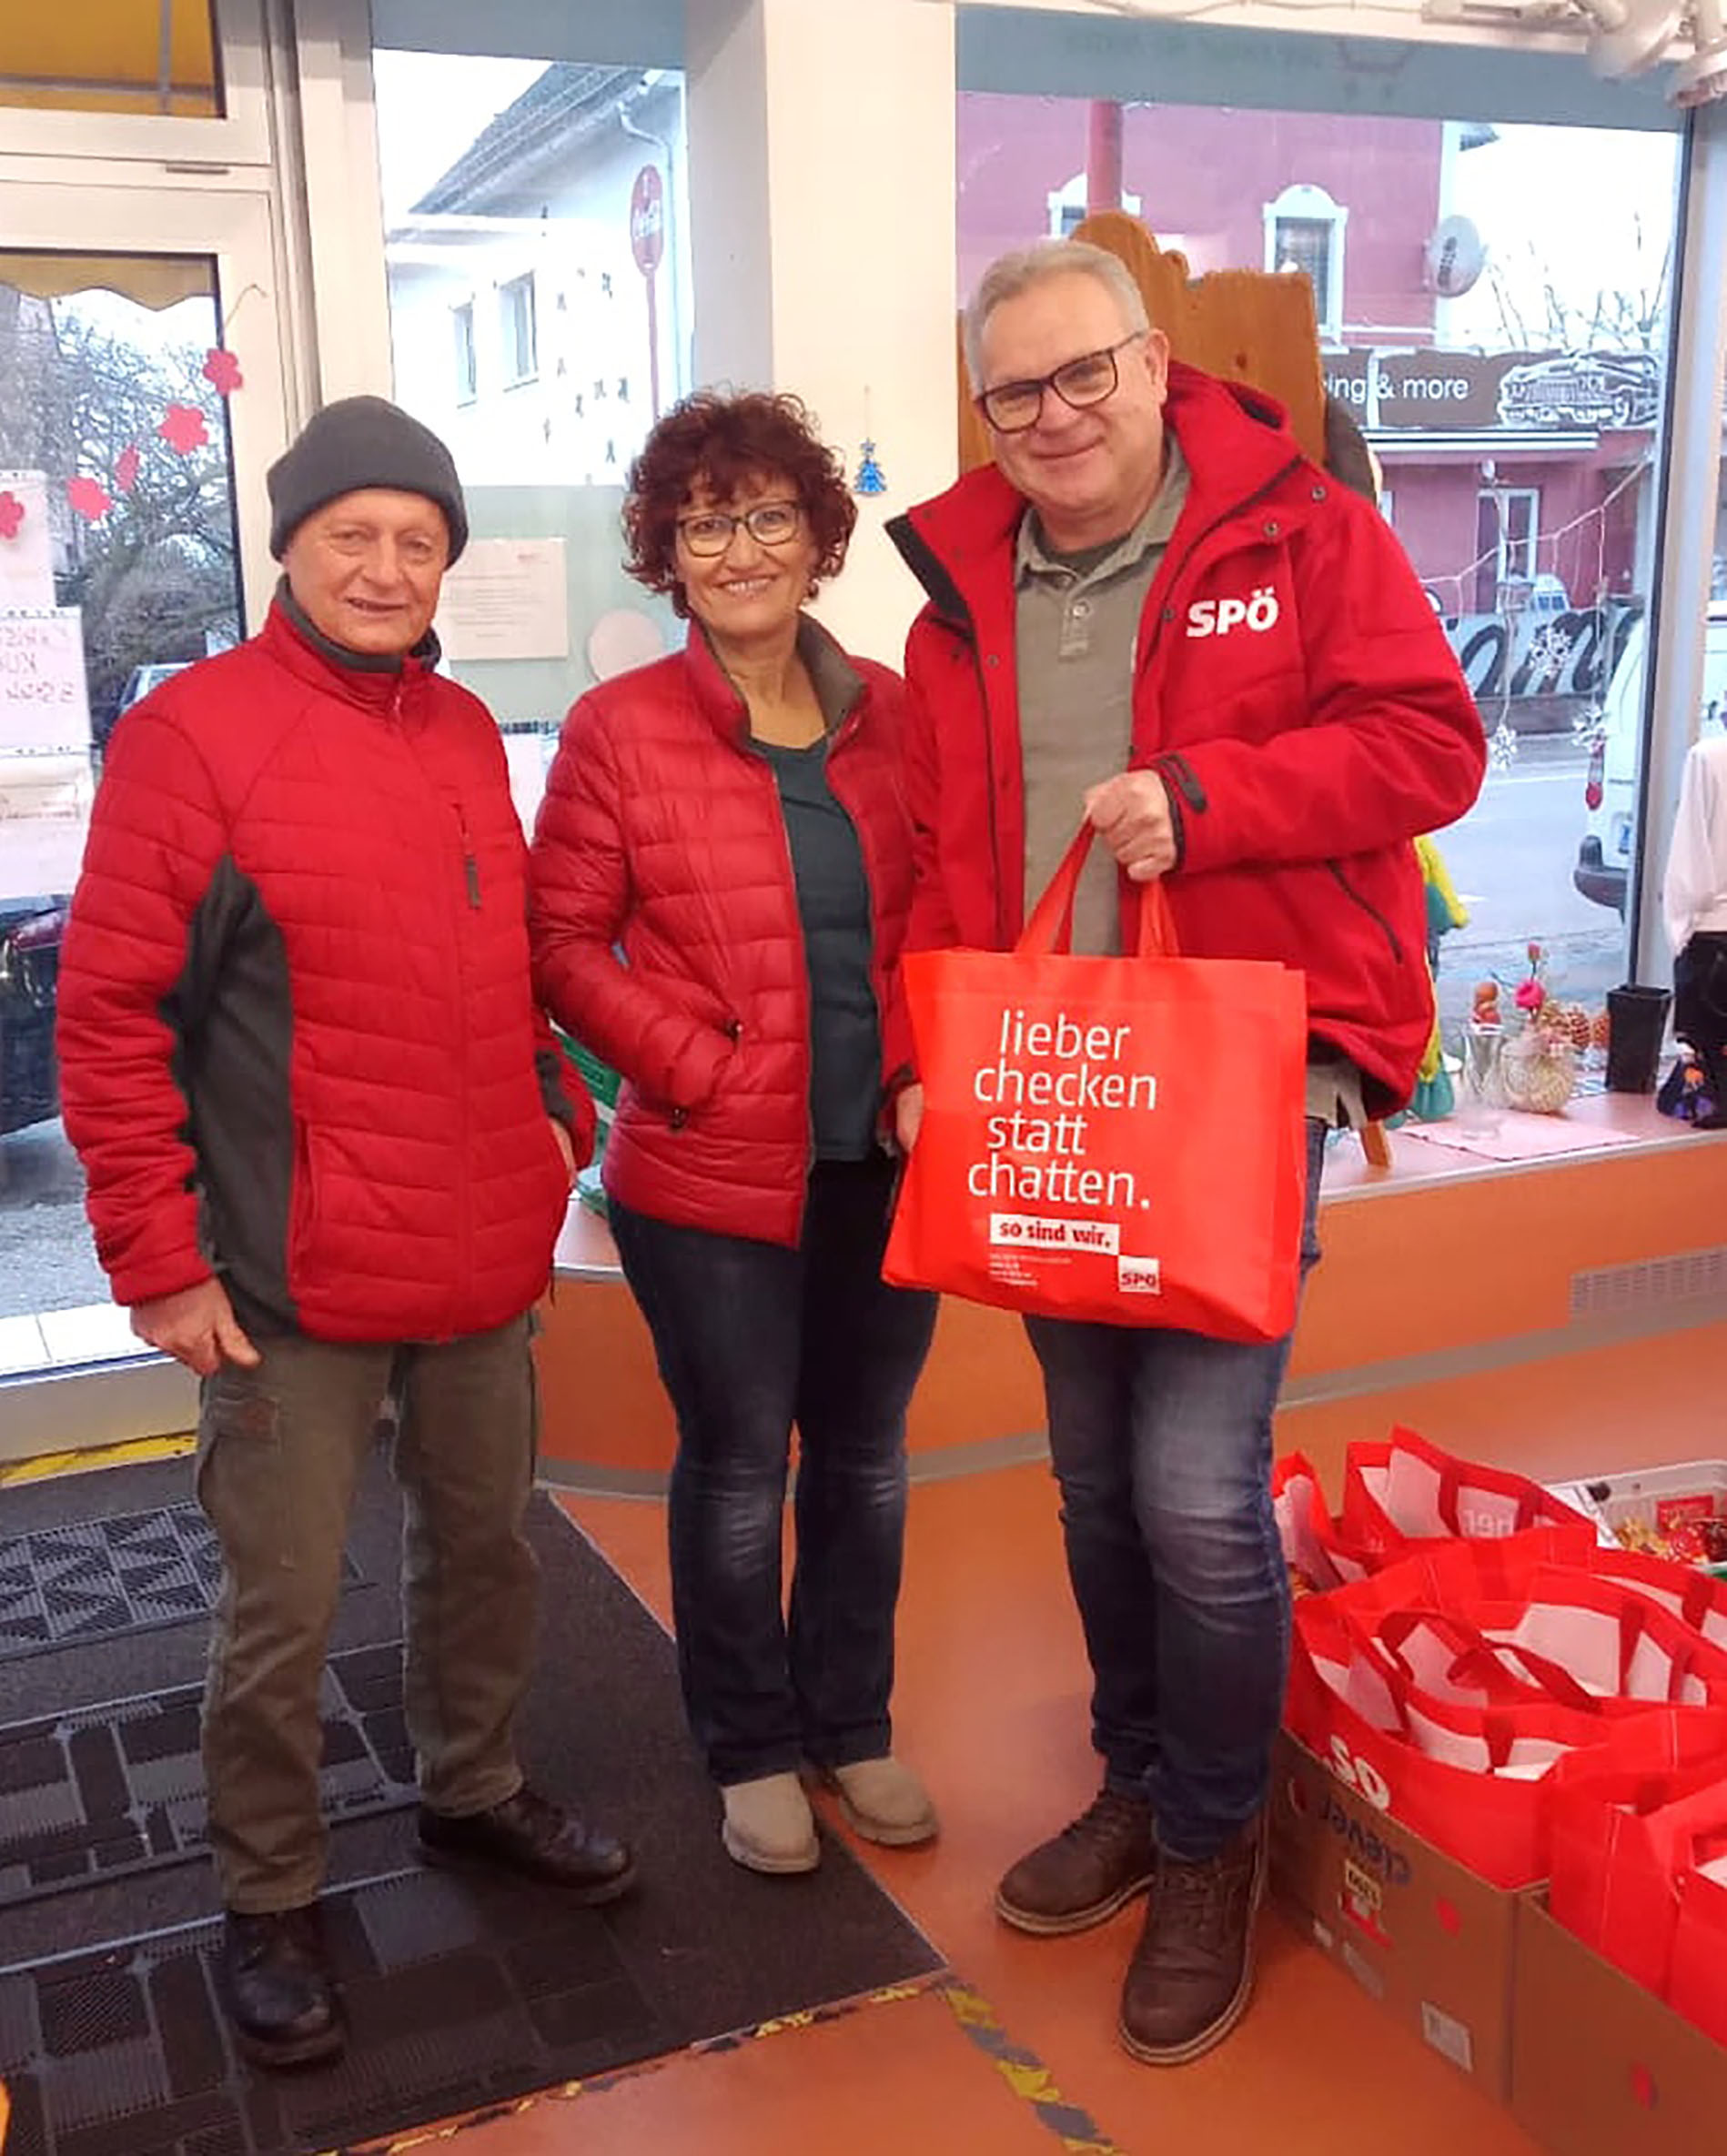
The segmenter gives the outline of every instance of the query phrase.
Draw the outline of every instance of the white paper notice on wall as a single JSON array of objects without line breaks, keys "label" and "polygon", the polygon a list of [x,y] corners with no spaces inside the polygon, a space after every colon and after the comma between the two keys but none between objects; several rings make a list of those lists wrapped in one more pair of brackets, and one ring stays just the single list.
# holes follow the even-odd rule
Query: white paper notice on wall
[{"label": "white paper notice on wall", "polygon": [[21,897],[70,893],[76,880],[88,828],[94,794],[94,780],[87,753],[69,754],[0,755],[0,902]]},{"label": "white paper notice on wall", "polygon": [[55,601],[45,474],[38,471],[0,469],[0,609],[52,609]]},{"label": "white paper notice on wall", "polygon": [[0,754],[21,751],[87,751],[91,733],[79,610],[49,608],[0,612]]},{"label": "white paper notice on wall", "polygon": [[473,539],[444,579],[435,626],[446,656],[453,661],[566,659],[570,650],[564,541],[561,539]]}]

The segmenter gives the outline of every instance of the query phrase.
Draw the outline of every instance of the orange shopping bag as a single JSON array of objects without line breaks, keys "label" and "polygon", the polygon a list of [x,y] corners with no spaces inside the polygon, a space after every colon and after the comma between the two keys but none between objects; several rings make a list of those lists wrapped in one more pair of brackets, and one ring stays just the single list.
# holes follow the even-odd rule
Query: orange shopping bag
[{"label": "orange shopping bag", "polygon": [[1068,955],[1074,894],[1093,833],[1087,825],[1069,850],[1012,952],[951,950],[908,954],[902,965],[925,1113],[908,1163],[884,1264],[886,1278],[1038,1315],[1177,1329],[1241,1341],[1277,1340],[1294,1325],[1305,1193],[1306,992],[1301,973],[1269,962],[1179,958],[1161,885],[1141,893],[1139,954],[1118,958]]}]

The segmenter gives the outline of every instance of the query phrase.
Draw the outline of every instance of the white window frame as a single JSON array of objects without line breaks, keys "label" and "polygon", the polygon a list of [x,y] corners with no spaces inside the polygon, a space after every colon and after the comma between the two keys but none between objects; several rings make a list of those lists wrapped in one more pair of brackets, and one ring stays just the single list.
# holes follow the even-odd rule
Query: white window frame
[{"label": "white window frame", "polygon": [[1320,335],[1335,339],[1341,337],[1344,314],[1345,240],[1348,212],[1322,187],[1305,182],[1286,186],[1274,200],[1263,205],[1264,267],[1268,272],[1278,269],[1278,227],[1285,221],[1326,224],[1329,227],[1325,294],[1314,293]]},{"label": "white window frame", "polygon": [[[500,282],[497,287],[499,335],[503,388],[510,388],[536,381],[539,378],[537,272],[530,268]],[[518,364],[520,357],[515,334],[516,296],[526,290],[530,337],[529,364],[524,368]]]},{"label": "white window frame", "polygon": [[451,306],[449,312],[455,345],[457,383],[455,403],[461,408],[477,401],[479,388],[479,372],[475,301],[470,294],[467,298]]},{"label": "white window frame", "polygon": [[[1496,584],[1500,587],[1512,582],[1522,582],[1533,587],[1539,552],[1540,491],[1540,487],[1485,485],[1480,489],[1478,498],[1492,499],[1495,503],[1495,536],[1497,550]],[[1522,541],[1513,539],[1509,533],[1509,508],[1513,499],[1528,503],[1528,531]],[[1522,559],[1513,560],[1513,549]]]},{"label": "white window frame", "polygon": [[0,106],[0,136],[8,153],[202,162],[210,165],[268,166],[270,153],[265,0],[213,0],[216,69],[226,113],[219,119]]}]

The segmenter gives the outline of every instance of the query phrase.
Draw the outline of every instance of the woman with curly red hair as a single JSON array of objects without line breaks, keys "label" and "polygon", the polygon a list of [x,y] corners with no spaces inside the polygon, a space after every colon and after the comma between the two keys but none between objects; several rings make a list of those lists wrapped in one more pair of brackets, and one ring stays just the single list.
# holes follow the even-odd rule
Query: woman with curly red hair
[{"label": "woman with curly red hair", "polygon": [[[631,572],[692,621],[684,651],[608,681],[580,700],[567,720],[532,845],[531,915],[538,991],[557,1021],[623,1075],[602,1172],[624,1273],[650,1328],[680,1433],[669,1501],[673,1608],[685,1708],[722,1798],[724,1847],[740,1864],[772,1874],[809,1871],[820,1849],[801,1768],[832,1782],[853,1830],[890,1845],[928,1840],[937,1822],[924,1786],[892,1752],[889,1705],[905,1506],[904,1419],[934,1323],[934,1298],[886,1286],[879,1276],[895,1175],[884,1109],[897,1075],[884,1042],[900,1033],[896,975],[913,884],[912,836],[898,770],[902,683],[890,670],[847,655],[803,609],[843,562],[856,512],[839,467],[793,397],[701,392],[658,422],[631,469],[624,518]],[[800,1438],[790,1609],[782,1596],[782,1525],[793,1426]]]}]

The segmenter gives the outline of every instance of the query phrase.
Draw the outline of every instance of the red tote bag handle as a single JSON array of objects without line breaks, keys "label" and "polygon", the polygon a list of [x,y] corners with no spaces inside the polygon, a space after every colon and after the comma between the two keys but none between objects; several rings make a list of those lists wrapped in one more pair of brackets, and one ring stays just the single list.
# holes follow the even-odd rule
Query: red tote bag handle
[{"label": "red tote bag handle", "polygon": [[[1071,948],[1073,914],[1079,882],[1097,831],[1088,821],[1080,827],[1029,915],[1015,950],[1020,955],[1067,954]],[[1139,887],[1137,946],[1133,955],[1143,958],[1179,956],[1179,944],[1166,892],[1160,878]]]}]

